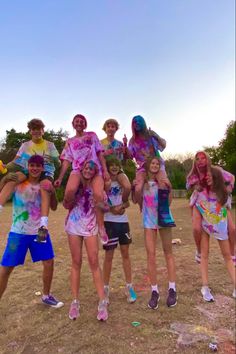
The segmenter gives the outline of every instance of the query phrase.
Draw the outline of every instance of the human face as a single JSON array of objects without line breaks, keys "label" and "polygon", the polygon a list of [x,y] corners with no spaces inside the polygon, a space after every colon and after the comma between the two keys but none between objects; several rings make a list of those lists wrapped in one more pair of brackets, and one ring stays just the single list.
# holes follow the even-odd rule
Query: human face
[{"label": "human face", "polygon": [[35,163],[31,162],[33,163],[29,163],[28,166],[29,176],[36,179],[40,177],[41,174],[44,170],[43,166],[41,164]]},{"label": "human face", "polygon": [[135,131],[140,132],[144,130],[146,126],[146,124],[144,118],[141,116],[137,116],[133,118],[132,124]]},{"label": "human face", "polygon": [[158,159],[154,158],[154,160],[153,158],[149,166],[149,172],[153,174],[155,174],[159,172],[160,168],[160,163]]},{"label": "human face", "polygon": [[111,175],[112,176],[117,176],[120,170],[120,167],[116,164],[114,163],[110,165],[108,171]]},{"label": "human face", "polygon": [[106,128],[105,130],[108,137],[114,137],[115,134],[117,130],[117,126],[113,123],[108,123],[107,125],[106,123]]},{"label": "human face", "polygon": [[199,168],[203,168],[207,166],[207,159],[205,154],[201,152],[197,154],[196,157],[196,166]]},{"label": "human face", "polygon": [[42,139],[44,132],[43,128],[31,128],[29,132],[31,136],[33,142],[38,142]]},{"label": "human face", "polygon": [[86,121],[81,117],[76,117],[73,121],[73,123],[72,124],[74,129],[78,132],[83,132],[86,127]]},{"label": "human face", "polygon": [[82,171],[82,177],[83,175],[84,179],[89,180],[93,178],[95,174],[96,170],[95,163],[91,162],[87,162],[83,168]]}]

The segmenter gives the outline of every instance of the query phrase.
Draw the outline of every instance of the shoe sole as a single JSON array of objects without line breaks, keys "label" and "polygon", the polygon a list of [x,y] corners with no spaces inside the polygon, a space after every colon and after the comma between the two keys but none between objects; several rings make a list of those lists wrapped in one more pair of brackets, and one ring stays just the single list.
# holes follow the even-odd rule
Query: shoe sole
[{"label": "shoe sole", "polygon": [[159,309],[158,308],[159,305],[158,304],[160,300],[160,295],[157,302],[157,306],[153,308],[154,307],[151,307],[148,303],[148,308],[152,309],[153,310]]},{"label": "shoe sole", "polygon": [[177,304],[178,296],[176,298],[176,302],[172,305],[167,306],[169,305],[166,306],[168,307],[175,307]]},{"label": "shoe sole", "polygon": [[64,306],[64,303],[60,303],[56,305],[53,305],[47,304],[43,302],[41,302],[45,305],[53,308],[60,308]]},{"label": "shoe sole", "polygon": [[204,301],[209,302],[214,302],[216,300],[212,299],[209,300],[203,297]]}]

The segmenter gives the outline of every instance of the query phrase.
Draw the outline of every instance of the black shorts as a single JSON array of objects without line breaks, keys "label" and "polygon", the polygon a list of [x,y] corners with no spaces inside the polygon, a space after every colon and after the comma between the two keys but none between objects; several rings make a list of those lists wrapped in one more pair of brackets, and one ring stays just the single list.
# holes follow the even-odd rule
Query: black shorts
[{"label": "black shorts", "polygon": [[112,250],[118,247],[118,243],[121,245],[126,245],[131,243],[132,242],[132,238],[130,232],[129,223],[127,222],[113,222],[105,221],[104,224],[109,240],[107,244],[103,246],[104,251],[105,250]]}]

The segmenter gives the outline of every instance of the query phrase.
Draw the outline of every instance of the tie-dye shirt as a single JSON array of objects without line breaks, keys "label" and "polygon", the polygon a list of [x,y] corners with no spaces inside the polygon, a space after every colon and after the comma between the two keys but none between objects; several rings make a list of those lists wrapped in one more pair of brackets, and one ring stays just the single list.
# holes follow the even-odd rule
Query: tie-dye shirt
[{"label": "tie-dye shirt", "polygon": [[219,240],[227,240],[228,238],[227,212],[227,210],[225,206],[222,207],[217,200],[215,192],[208,192],[204,191],[202,192],[196,192],[196,199],[195,204],[200,213],[202,217],[202,227],[207,234],[212,235]]},{"label": "tie-dye shirt", "polygon": [[[122,189],[120,185],[117,181],[112,181],[111,184],[110,190],[107,192],[108,202],[110,206],[117,206],[121,204],[122,204]],[[104,221],[115,222],[128,222],[128,218],[126,214],[125,213],[122,215],[115,215],[110,212],[108,212],[104,214]]]},{"label": "tie-dye shirt", "polygon": [[94,204],[92,190],[92,189],[88,187],[86,188],[80,188],[76,196],[76,204],[73,209],[69,211],[68,215],[65,222],[65,231],[69,234],[73,235],[77,235],[86,237],[98,234],[98,229],[96,217]]},{"label": "tie-dye shirt", "polygon": [[144,185],[143,194],[142,217],[143,217],[143,227],[149,229],[158,229],[158,186],[156,182],[154,181],[148,181],[148,183]]},{"label": "tie-dye shirt", "polygon": [[14,162],[22,167],[26,172],[28,169],[28,161],[31,156],[36,154],[44,157],[44,167],[45,175],[53,178],[54,176],[55,168],[55,164],[59,162],[59,154],[54,144],[53,143],[43,139],[38,143],[35,143],[31,140],[26,142],[22,144],[16,155],[17,157]]},{"label": "tie-dye shirt", "polygon": [[101,140],[101,143],[104,149],[104,151],[111,150],[110,154],[105,156],[106,157],[115,157],[119,160],[122,161],[123,159],[123,143],[120,141],[115,139],[111,142],[106,138],[105,138]]},{"label": "tie-dye shirt", "polygon": [[161,158],[160,155],[159,151],[163,151],[163,147],[159,146],[158,142],[156,138],[152,136],[151,136],[147,138],[143,138],[137,137],[136,139],[132,138],[130,140],[128,146],[129,151],[131,155],[131,157],[135,159],[138,165],[138,170],[143,170],[143,166],[148,157],[157,156],[161,159],[161,164],[161,170],[165,170],[164,163],[164,162]]},{"label": "tie-dye shirt", "polygon": [[85,161],[90,160],[94,161],[97,165],[99,169],[101,175],[101,166],[100,162],[98,158],[98,153],[103,151],[103,148],[97,136],[94,132],[85,132],[83,136],[79,137],[76,136],[68,139],[60,157],[62,160],[66,160],[72,163],[72,169],[76,171],[80,171],[84,165]]},{"label": "tie-dye shirt", "polygon": [[13,207],[13,220],[11,228],[11,232],[14,232],[19,234],[36,235],[38,231],[40,225],[41,209],[41,201],[40,184],[31,184],[27,179],[26,181],[16,186],[12,201]]}]

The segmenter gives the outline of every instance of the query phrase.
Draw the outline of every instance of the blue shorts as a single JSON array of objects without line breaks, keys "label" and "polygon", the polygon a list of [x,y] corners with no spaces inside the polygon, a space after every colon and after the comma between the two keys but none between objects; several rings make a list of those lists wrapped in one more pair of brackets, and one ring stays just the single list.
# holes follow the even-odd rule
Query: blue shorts
[{"label": "blue shorts", "polygon": [[54,253],[51,241],[49,234],[48,234],[46,243],[40,243],[34,241],[37,235],[31,235],[21,234],[10,232],[8,236],[7,244],[2,258],[1,265],[4,266],[15,266],[24,264],[25,259],[28,249],[30,250],[31,258],[33,262],[48,260],[54,258]]}]

